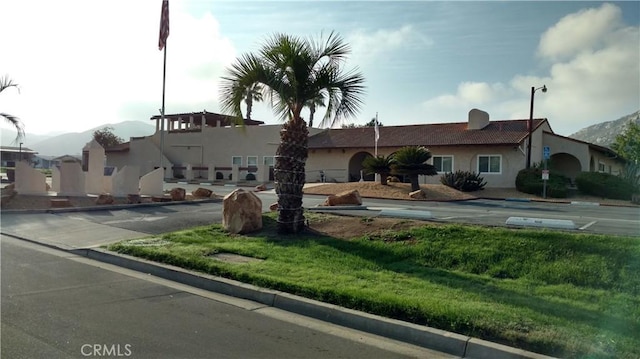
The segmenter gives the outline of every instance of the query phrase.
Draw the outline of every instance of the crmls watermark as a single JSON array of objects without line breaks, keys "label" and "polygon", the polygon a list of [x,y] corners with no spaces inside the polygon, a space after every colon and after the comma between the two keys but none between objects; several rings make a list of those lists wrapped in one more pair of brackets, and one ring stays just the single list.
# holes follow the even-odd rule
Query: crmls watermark
[{"label": "crmls watermark", "polygon": [[87,357],[130,357],[133,353],[131,344],[123,344],[125,345],[117,344],[83,344],[80,349],[82,356]]}]

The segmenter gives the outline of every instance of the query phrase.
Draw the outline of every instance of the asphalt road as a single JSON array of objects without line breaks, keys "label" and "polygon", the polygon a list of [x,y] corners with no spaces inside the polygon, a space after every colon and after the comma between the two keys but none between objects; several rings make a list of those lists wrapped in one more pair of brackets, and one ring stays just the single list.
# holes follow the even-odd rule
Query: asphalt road
[{"label": "asphalt road", "polygon": [[164,280],[4,236],[1,236],[1,274],[2,278],[1,325],[1,353],[3,358],[75,358],[98,357],[165,358],[439,358],[452,358],[426,349],[337,326],[289,313],[248,301],[199,290]]},{"label": "asphalt road", "polygon": [[[478,224],[494,226],[504,226],[508,217],[519,217],[558,220],[569,220],[574,222],[577,229],[571,232],[640,236],[640,208],[635,207],[598,206],[590,204],[575,204],[540,202],[523,202],[499,200],[480,200],[449,202],[412,201],[373,199],[365,198],[362,205],[370,210],[332,211],[343,214],[374,217],[380,214],[380,209],[391,208],[415,211],[428,211],[432,216],[432,221],[468,224]],[[103,224],[150,234],[156,234],[214,223],[221,223],[222,213],[222,202],[191,204],[116,210],[67,213],[60,215],[88,220]],[[277,201],[277,195],[272,191],[256,193],[263,203],[263,211],[268,211],[269,205]],[[303,207],[311,208],[323,203],[327,196],[305,195],[303,199]],[[219,186],[212,188],[214,192],[223,195],[232,191],[236,188]],[[197,185],[180,185],[190,191],[198,187]],[[169,184],[172,188],[177,185]]]}]

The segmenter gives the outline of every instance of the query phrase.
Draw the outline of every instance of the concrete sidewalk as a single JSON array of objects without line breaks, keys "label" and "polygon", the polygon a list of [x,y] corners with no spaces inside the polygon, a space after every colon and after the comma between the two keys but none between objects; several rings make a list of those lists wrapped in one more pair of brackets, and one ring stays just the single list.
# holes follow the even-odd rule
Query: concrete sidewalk
[{"label": "concrete sidewalk", "polygon": [[37,213],[33,214],[2,214],[0,232],[6,235],[81,255],[96,260],[113,264],[195,287],[252,301],[284,310],[358,330],[421,346],[460,358],[496,359],[541,359],[550,357],[458,334],[357,311],[277,291],[262,288],[240,282],[186,270],[182,268],[162,264],[107,251],[98,247],[123,240],[145,237],[149,234],[116,228],[91,222],[78,217],[57,215],[50,213]]}]

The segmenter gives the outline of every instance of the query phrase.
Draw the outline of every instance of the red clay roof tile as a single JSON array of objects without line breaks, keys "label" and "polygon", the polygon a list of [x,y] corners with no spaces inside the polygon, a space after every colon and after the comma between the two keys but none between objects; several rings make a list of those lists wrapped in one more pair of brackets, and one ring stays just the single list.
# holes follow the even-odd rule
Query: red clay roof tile
[{"label": "red clay roof tile", "polygon": [[[379,126],[379,134],[378,147],[423,146],[480,145],[511,145],[521,143],[528,135],[528,120],[506,120],[502,121],[490,121],[487,126],[479,130],[467,130],[468,122],[398,126]],[[329,129],[309,138],[308,147],[312,149],[329,148],[345,148],[370,147],[374,145],[374,127],[361,127],[357,128]],[[544,123],[547,119],[534,119],[534,129]]]}]

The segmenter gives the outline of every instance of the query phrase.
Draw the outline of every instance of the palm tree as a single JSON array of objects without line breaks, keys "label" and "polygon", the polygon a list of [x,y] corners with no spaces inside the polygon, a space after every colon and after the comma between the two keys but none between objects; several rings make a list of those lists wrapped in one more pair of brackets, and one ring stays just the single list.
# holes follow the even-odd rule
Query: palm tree
[{"label": "palm tree", "polygon": [[305,102],[305,106],[309,108],[310,112],[310,114],[308,124],[309,122],[308,127],[313,127],[313,123],[314,115],[316,111],[317,107],[323,107],[325,106],[324,99],[325,101],[324,96],[322,92],[320,92],[317,97],[316,97]]},{"label": "palm tree", "polygon": [[259,102],[263,100],[262,90],[262,86],[258,83],[255,83],[243,86],[236,84],[235,91],[239,92],[244,100],[247,110],[246,119],[250,120],[251,118],[252,107],[254,101]]},{"label": "palm tree", "polygon": [[245,87],[257,84],[263,85],[263,92],[270,101],[274,111],[285,122],[280,133],[281,140],[277,150],[274,171],[276,192],[278,196],[278,232],[283,233],[298,233],[304,229],[305,223],[302,205],[303,187],[305,183],[305,164],[308,154],[308,128],[300,113],[308,101],[318,97],[321,92],[327,100],[327,109],[323,122],[336,123],[346,117],[355,116],[361,104],[361,96],[364,91],[364,77],[357,71],[343,72],[341,66],[351,50],[338,35],[332,32],[325,40],[321,35],[317,41],[284,34],[276,34],[266,41],[257,54],[246,54],[241,57],[227,70],[229,75],[223,78],[221,90],[221,109],[233,113],[236,117],[241,115],[240,104],[243,98],[233,88],[238,85]]},{"label": "palm tree", "polygon": [[411,185],[411,191],[416,191],[420,189],[418,181],[418,175],[437,175],[437,169],[432,165],[425,163],[431,158],[431,154],[425,147],[419,146],[406,146],[395,152],[394,157],[394,162],[392,166],[393,173],[406,175],[409,177]]},{"label": "palm tree", "polygon": [[387,178],[391,172],[391,169],[394,162],[393,156],[391,155],[387,156],[379,155],[375,157],[372,156],[368,157],[363,161],[362,165],[366,173],[369,174],[375,173],[380,175],[380,181],[381,185],[387,185]]},{"label": "palm tree", "polygon": [[[12,124],[16,128],[17,134],[16,139],[13,141],[16,142],[22,139],[25,135],[23,125],[21,121],[16,117],[12,115],[6,113],[0,112],[0,117],[4,118],[8,122]],[[6,89],[12,87],[14,87],[19,90],[18,84],[14,83],[14,82],[6,76],[0,79],[0,93]]]}]

